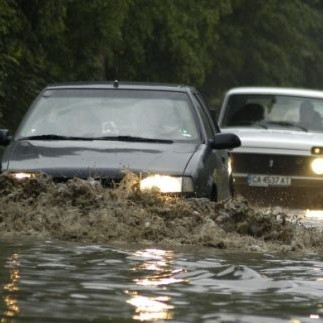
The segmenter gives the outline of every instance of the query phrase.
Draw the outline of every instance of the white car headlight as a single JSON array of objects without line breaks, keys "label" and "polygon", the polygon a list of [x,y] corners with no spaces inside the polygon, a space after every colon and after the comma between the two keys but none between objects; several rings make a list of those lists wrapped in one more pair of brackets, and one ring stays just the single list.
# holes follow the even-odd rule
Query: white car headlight
[{"label": "white car headlight", "polygon": [[314,173],[318,175],[322,175],[323,173],[323,158],[317,158],[313,160],[311,164],[311,167]]},{"label": "white car headlight", "polygon": [[21,180],[34,178],[38,175],[35,173],[21,172],[17,172],[15,173],[10,173],[10,177],[11,176],[16,179],[19,180]]},{"label": "white car headlight", "polygon": [[228,174],[231,175],[232,173],[232,160],[230,157],[228,160]]},{"label": "white car headlight", "polygon": [[185,177],[175,177],[164,175],[155,175],[144,178],[140,182],[140,190],[148,190],[153,188],[157,188],[162,193],[172,193],[189,192],[193,192],[193,186],[191,178]]}]

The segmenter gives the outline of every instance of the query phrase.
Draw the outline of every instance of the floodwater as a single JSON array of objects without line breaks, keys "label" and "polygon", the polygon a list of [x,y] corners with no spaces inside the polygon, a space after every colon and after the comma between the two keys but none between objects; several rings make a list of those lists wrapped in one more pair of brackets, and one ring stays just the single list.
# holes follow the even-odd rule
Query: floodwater
[{"label": "floodwater", "polygon": [[315,253],[304,254],[294,253],[280,254],[236,252],[202,248],[145,248],[138,246],[116,246],[59,242],[55,241],[32,241],[15,239],[14,241],[2,241],[0,262],[1,274],[1,302],[2,322],[59,322],[132,322],[136,321],[183,322],[311,322],[320,320],[323,315],[323,259],[321,254]]},{"label": "floodwater", "polygon": [[322,211],[282,209],[278,207],[256,208],[243,199],[237,199],[216,204],[203,199],[193,199],[185,200],[160,196],[157,192],[141,193],[134,190],[130,180],[115,190],[106,190],[94,183],[77,180],[55,186],[47,177],[18,184],[3,174],[0,178],[0,322],[293,322],[323,322],[323,262]]}]

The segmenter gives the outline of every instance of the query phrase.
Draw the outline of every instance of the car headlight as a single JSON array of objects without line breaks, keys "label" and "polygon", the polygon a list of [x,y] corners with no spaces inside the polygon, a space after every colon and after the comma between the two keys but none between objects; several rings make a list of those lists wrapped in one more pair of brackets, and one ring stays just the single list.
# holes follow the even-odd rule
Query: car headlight
[{"label": "car headlight", "polygon": [[228,168],[228,174],[231,175],[232,173],[232,161],[231,157],[229,157],[227,166]]},{"label": "car headlight", "polygon": [[313,160],[311,164],[311,167],[314,173],[318,175],[322,175],[323,173],[323,158],[317,158]]},{"label": "car headlight", "polygon": [[10,173],[10,177],[11,176],[16,179],[19,180],[21,180],[34,178],[38,175],[36,173],[26,172],[16,172],[14,173]]},{"label": "car headlight", "polygon": [[193,186],[192,179],[188,177],[175,177],[164,175],[155,175],[144,178],[140,182],[140,190],[147,190],[151,189],[156,188],[162,193],[172,193],[189,192],[193,192]]},{"label": "car headlight", "polygon": [[314,155],[322,155],[323,153],[323,147],[312,147],[311,149],[311,153]]}]

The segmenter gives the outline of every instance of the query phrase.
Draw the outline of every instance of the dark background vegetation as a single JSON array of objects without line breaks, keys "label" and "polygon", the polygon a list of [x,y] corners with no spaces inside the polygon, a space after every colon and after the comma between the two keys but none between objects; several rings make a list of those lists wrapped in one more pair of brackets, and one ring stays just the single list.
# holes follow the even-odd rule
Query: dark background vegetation
[{"label": "dark background vegetation", "polygon": [[234,86],[257,85],[288,86],[322,89],[323,85],[323,1],[316,0],[92,0],[0,0],[0,126],[14,130],[34,97],[48,83],[75,81],[106,80],[167,82],[185,83],[197,87],[212,106],[217,107],[225,91]]}]

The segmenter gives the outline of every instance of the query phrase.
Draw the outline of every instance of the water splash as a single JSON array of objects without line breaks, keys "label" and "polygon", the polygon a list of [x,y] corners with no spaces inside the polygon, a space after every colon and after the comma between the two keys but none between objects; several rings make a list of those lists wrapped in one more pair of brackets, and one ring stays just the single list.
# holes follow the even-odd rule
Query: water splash
[{"label": "water splash", "polygon": [[299,218],[291,217],[278,208],[270,208],[262,210],[253,207],[243,198],[231,199],[218,203],[201,198],[193,198],[187,199],[162,195],[158,192],[141,192],[138,187],[138,179],[135,174],[127,173],[118,187],[111,189],[104,188],[97,181],[75,178],[65,183],[55,184],[47,175],[21,181],[14,180],[9,174],[0,175],[0,232],[2,236],[22,234],[55,239],[104,243],[111,242],[171,245],[193,245],[220,248],[229,248],[263,252],[264,251],[315,250],[323,248],[323,239],[319,228],[304,226]]}]

